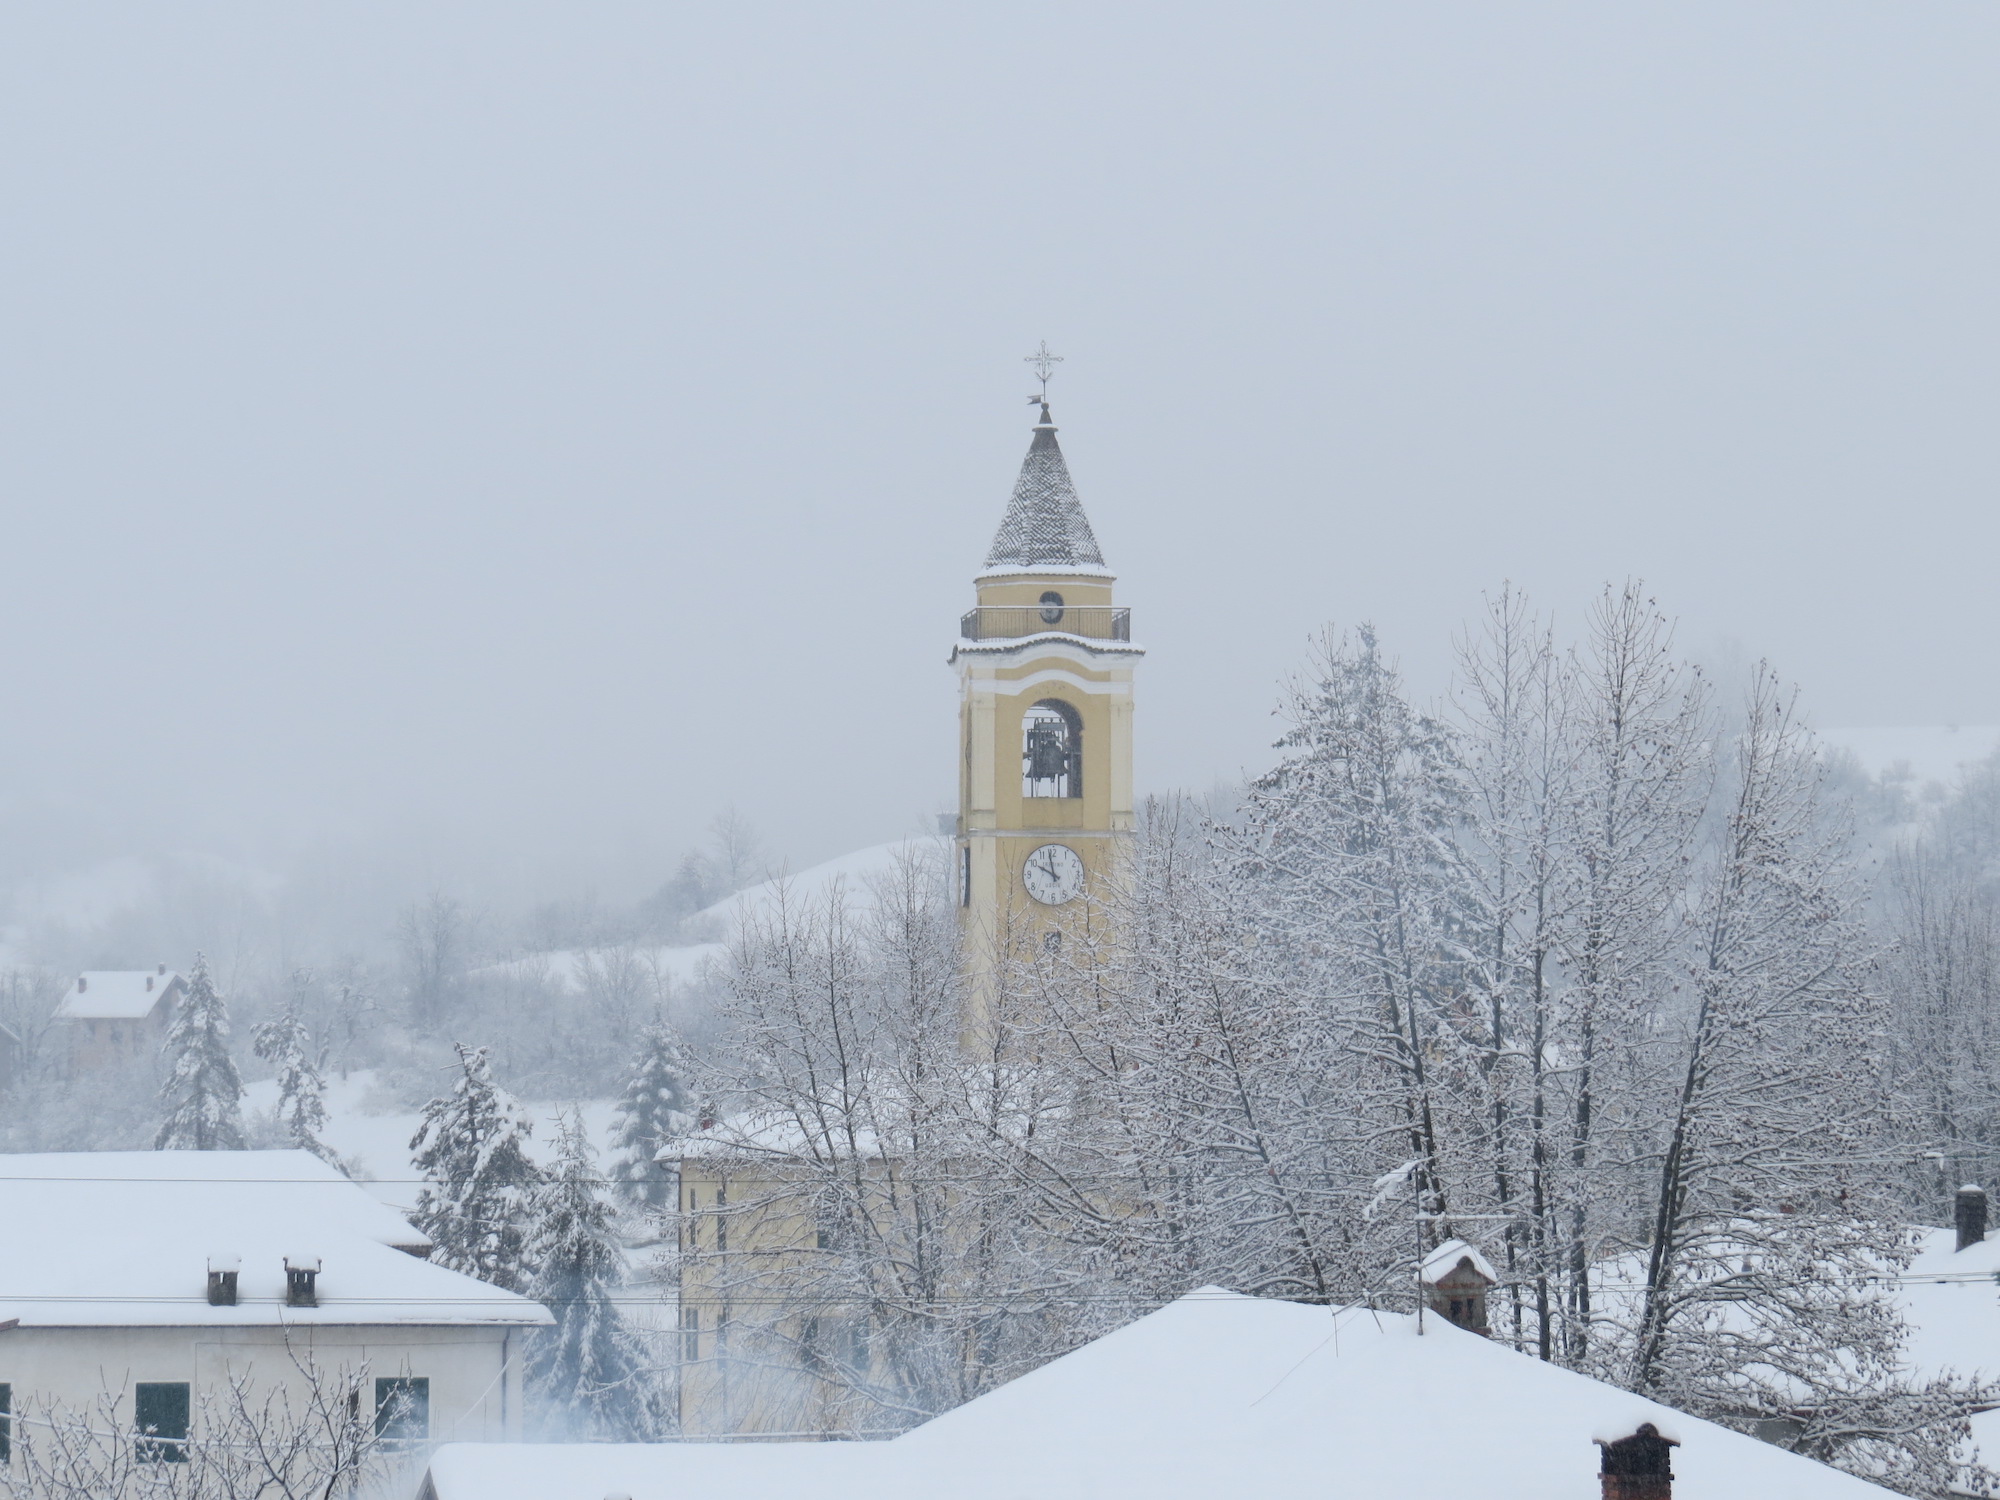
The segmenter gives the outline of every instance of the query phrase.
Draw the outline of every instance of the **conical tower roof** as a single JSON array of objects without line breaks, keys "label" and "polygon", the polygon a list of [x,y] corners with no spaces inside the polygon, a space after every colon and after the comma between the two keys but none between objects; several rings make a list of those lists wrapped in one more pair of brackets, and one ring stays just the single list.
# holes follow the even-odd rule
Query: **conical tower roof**
[{"label": "conical tower roof", "polygon": [[1103,567],[1104,561],[1069,474],[1048,409],[1045,403],[1006,513],[994,539],[985,564],[987,570],[1051,566],[1074,567]]}]

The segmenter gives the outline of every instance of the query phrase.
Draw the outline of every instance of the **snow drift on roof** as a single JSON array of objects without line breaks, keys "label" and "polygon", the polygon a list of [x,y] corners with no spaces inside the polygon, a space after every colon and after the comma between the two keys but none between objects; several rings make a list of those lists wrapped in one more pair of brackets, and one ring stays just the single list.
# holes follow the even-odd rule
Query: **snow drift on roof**
[{"label": "snow drift on roof", "polygon": [[[0,1318],[30,1327],[286,1323],[356,1324],[537,1324],[551,1321],[540,1305],[418,1258],[430,1242],[391,1209],[305,1151],[157,1151],[0,1155]],[[285,1307],[284,1261],[322,1262],[318,1308]],[[218,1257],[236,1257],[241,1267],[238,1305],[214,1307],[206,1303],[206,1272]]]},{"label": "snow drift on roof", "polygon": [[1208,1287],[889,1442],[741,1447],[665,1443],[648,1455],[565,1446],[575,1467],[541,1455],[533,1472],[516,1467],[522,1448],[461,1444],[442,1448],[432,1470],[440,1500],[599,1500],[614,1488],[638,1496],[698,1493],[706,1500],[757,1500],[781,1487],[899,1500],[1202,1500],[1241,1495],[1263,1500],[1375,1500],[1401,1494],[1477,1497],[1481,1500],[1590,1500],[1599,1493],[1597,1436],[1628,1434],[1649,1420],[1681,1441],[1674,1458],[1678,1488],[1698,1500],[1887,1500],[1888,1492],[1830,1468],[1430,1319],[1421,1337],[1408,1316],[1253,1299]]},{"label": "snow drift on roof", "polygon": [[177,973],[150,969],[139,971],[84,971],[54,1012],[58,1019],[144,1019],[183,982]]}]

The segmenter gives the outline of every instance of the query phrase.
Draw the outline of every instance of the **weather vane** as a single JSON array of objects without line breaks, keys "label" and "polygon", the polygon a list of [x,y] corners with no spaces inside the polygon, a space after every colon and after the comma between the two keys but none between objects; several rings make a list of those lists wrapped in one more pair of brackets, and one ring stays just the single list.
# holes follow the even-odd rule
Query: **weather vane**
[{"label": "weather vane", "polygon": [[1044,338],[1034,353],[1024,358],[1024,362],[1033,365],[1042,387],[1041,396],[1029,398],[1031,403],[1038,401],[1046,408],[1047,402],[1047,384],[1054,366],[1063,362],[1063,357],[1051,353]]}]

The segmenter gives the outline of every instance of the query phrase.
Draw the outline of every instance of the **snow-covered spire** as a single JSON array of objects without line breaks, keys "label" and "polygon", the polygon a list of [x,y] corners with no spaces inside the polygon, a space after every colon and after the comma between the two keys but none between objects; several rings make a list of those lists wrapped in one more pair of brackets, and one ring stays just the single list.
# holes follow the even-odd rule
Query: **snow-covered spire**
[{"label": "snow-covered spire", "polygon": [[986,569],[1049,567],[1103,567],[1104,561],[1093,532],[1081,506],[1058,442],[1046,400],[1041,402],[1041,414],[1005,516],[994,539],[986,561]]}]

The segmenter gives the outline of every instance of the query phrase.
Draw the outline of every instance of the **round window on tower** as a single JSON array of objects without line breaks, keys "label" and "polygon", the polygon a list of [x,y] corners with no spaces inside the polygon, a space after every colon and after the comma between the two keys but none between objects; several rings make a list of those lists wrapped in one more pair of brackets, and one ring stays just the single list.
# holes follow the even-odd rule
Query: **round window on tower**
[{"label": "round window on tower", "polygon": [[1043,593],[1040,597],[1040,618],[1045,624],[1052,625],[1060,623],[1064,617],[1064,598],[1059,592],[1051,590]]}]

